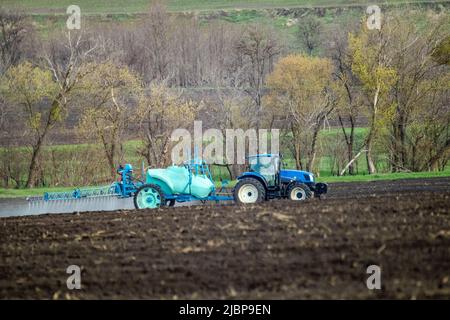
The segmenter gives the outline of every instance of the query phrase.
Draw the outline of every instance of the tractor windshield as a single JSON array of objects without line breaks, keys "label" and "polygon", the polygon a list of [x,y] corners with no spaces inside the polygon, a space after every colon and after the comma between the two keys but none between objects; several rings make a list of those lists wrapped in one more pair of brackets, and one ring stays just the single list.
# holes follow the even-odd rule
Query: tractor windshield
[{"label": "tractor windshield", "polygon": [[260,155],[258,156],[251,156],[247,159],[249,159],[249,167],[251,171],[261,174],[267,181],[269,186],[275,185],[276,181],[276,177],[278,173],[279,169],[279,157],[275,155],[266,155],[262,156]]}]

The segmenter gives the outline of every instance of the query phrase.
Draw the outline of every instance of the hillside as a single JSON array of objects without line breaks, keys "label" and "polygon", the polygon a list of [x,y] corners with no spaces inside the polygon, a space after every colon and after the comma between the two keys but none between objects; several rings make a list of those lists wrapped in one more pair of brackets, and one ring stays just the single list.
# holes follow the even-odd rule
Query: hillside
[{"label": "hillside", "polygon": [[[339,6],[354,6],[378,3],[388,4],[407,3],[446,2],[447,1],[436,1],[428,0],[414,1],[396,0],[382,1],[376,0],[374,1],[364,0],[268,0],[168,0],[167,4],[169,11],[177,12],[180,11],[194,11],[232,9],[241,9],[302,7],[330,6],[334,7]],[[78,0],[77,3],[85,14],[141,13],[147,11],[150,0],[133,0],[124,2],[119,0],[100,0],[96,1],[88,0]],[[74,2],[70,0],[60,0],[56,1],[46,0],[2,0],[1,5],[7,7],[20,7],[34,14],[53,14],[55,13],[64,14],[67,7]]]}]

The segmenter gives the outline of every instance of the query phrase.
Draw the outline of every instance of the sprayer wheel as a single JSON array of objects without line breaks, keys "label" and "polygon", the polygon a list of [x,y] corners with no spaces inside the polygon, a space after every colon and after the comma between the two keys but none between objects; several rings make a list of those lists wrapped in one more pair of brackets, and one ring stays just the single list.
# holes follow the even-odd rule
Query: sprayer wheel
[{"label": "sprayer wheel", "polygon": [[159,186],[154,184],[146,184],[139,187],[134,196],[134,204],[136,209],[153,209],[165,206],[166,202],[165,201],[164,194]]}]

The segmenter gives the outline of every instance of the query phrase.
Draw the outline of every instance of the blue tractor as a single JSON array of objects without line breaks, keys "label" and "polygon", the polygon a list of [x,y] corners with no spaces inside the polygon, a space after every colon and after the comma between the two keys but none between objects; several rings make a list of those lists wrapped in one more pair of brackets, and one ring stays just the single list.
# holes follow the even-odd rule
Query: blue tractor
[{"label": "blue tractor", "polygon": [[316,183],[313,174],[309,172],[297,170],[282,170],[281,156],[278,154],[262,154],[248,157],[249,170],[238,177],[238,182],[233,191],[234,199],[236,203],[243,204],[256,203],[271,199],[278,199],[283,198],[298,201],[305,200],[312,197],[319,197],[327,193],[327,185],[323,183]]}]

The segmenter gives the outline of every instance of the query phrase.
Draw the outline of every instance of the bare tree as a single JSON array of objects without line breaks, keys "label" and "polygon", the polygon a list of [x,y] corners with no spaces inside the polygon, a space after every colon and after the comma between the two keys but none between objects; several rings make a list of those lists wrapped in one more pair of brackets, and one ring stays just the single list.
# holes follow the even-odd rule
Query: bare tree
[{"label": "bare tree", "polygon": [[[395,110],[390,121],[390,146],[391,162],[393,171],[413,170],[408,147],[411,138],[409,128],[414,125],[413,117],[418,109],[426,108],[432,102],[437,104],[436,93],[443,94],[442,86],[447,80],[448,66],[442,65],[442,61],[435,61],[433,54],[440,43],[443,43],[448,35],[448,18],[441,19],[429,22],[420,32],[415,24],[410,23],[411,17],[397,16],[392,16],[385,19],[387,26],[391,31],[388,54],[391,58],[391,66],[396,69],[397,77],[393,86],[390,98],[395,106]],[[439,149],[438,141],[432,143]]]},{"label": "bare tree", "polygon": [[264,84],[265,76],[272,70],[275,59],[281,50],[279,45],[273,32],[262,25],[255,24],[247,27],[242,36],[236,44],[237,53],[242,56],[245,67],[244,77],[242,85],[245,91],[252,99],[255,105],[254,122],[258,129],[260,125],[260,117],[262,109],[262,99],[264,92]]},{"label": "bare tree", "polygon": [[115,27],[101,26],[93,29],[98,35],[100,50],[96,53],[105,59],[113,59],[139,73],[146,84],[156,81],[164,81],[170,86],[188,87],[201,86],[235,86],[247,81],[244,71],[248,71],[248,59],[244,59],[236,51],[235,45],[242,36],[240,28],[228,23],[220,22],[211,22],[206,26],[202,25],[196,17],[188,15],[179,16],[175,19],[168,14],[163,4],[157,2],[152,5],[145,19],[136,25]]},{"label": "bare tree", "polygon": [[31,131],[30,143],[32,148],[32,155],[28,173],[27,187],[34,186],[37,170],[37,162],[45,139],[49,131],[60,118],[60,110],[54,101],[50,106],[41,111],[40,106],[47,100],[52,101],[56,93],[56,83],[53,81],[51,73],[47,70],[33,66],[30,62],[25,62],[16,66],[9,68],[3,79],[2,87],[6,89],[4,93],[10,103],[17,105],[23,110],[26,117],[26,128]]},{"label": "bare tree", "polygon": [[79,127],[81,133],[87,137],[93,137],[101,143],[110,168],[111,176],[114,177],[118,158],[123,159],[123,142],[126,129],[134,117],[135,110],[140,98],[142,91],[141,84],[138,77],[125,66],[119,66],[111,62],[99,63],[101,64],[93,63],[83,64],[82,70],[86,69],[88,73],[82,80],[77,90],[80,98],[83,102],[83,112]]},{"label": "bare tree", "polygon": [[[210,112],[215,113],[214,122],[215,127],[220,129],[224,138],[226,135],[226,129],[241,129],[245,130],[250,128],[252,117],[251,113],[247,112],[248,108],[246,108],[246,100],[248,100],[247,96],[242,97],[242,93],[240,93],[238,89],[230,89],[224,90],[216,89],[218,100],[211,109]],[[245,165],[240,164],[228,163],[226,159],[228,157],[224,157],[223,162],[214,164],[218,166],[225,167],[229,173],[230,179],[234,179],[245,169]],[[248,143],[245,147],[248,148]]]},{"label": "bare tree", "polygon": [[197,86],[202,84],[202,68],[203,70],[202,61],[203,57],[202,46],[202,36],[197,20],[187,18],[178,19],[176,26],[175,43],[176,44],[175,48],[176,56],[174,60],[177,66],[177,69],[173,71],[176,78],[176,84],[183,87]]},{"label": "bare tree", "polygon": [[19,62],[22,57],[29,55],[31,48],[27,48],[27,40],[33,39],[34,29],[27,16],[19,11],[8,11],[0,7],[0,75],[11,66]]},{"label": "bare tree", "polygon": [[320,37],[322,30],[322,24],[320,20],[315,16],[311,15],[307,15],[306,17],[300,17],[298,25],[297,37],[303,46],[307,54],[312,55],[319,48],[320,44]]},{"label": "bare tree", "polygon": [[54,97],[50,99],[50,106],[46,119],[41,119],[44,121],[42,129],[38,133],[36,141],[33,146],[29,172],[27,180],[26,187],[33,187],[35,182],[37,170],[37,163],[42,147],[49,132],[57,122],[61,121],[69,101],[69,95],[75,85],[83,75],[79,70],[79,62],[89,54],[90,50],[80,52],[81,34],[74,41],[71,37],[70,31],[67,35],[68,42],[67,47],[69,54],[65,63],[58,63],[58,59],[65,60],[53,55],[46,55],[44,59],[48,62],[48,67],[52,73],[56,82],[58,89]]},{"label": "bare tree", "polygon": [[171,20],[167,12],[164,2],[157,0],[159,1],[152,1],[148,16],[143,26],[143,31],[144,41],[143,43],[145,54],[152,69],[152,78],[148,80],[163,80],[167,78],[169,74],[169,64],[171,60],[170,44],[171,38]]},{"label": "bare tree", "polygon": [[161,167],[169,165],[172,162],[170,157],[173,143],[170,139],[172,131],[178,128],[188,128],[192,125],[198,110],[198,105],[191,101],[187,101],[181,97],[181,93],[169,88],[163,83],[153,83],[150,86],[147,94],[142,97],[137,110],[137,117],[140,124],[140,134],[144,143],[139,153],[146,158],[150,166]]},{"label": "bare tree", "polygon": [[391,67],[391,58],[388,54],[390,37],[392,31],[384,24],[381,30],[369,30],[364,24],[358,34],[349,33],[349,48],[351,53],[352,71],[358,78],[361,83],[365,99],[365,103],[368,117],[369,127],[365,140],[367,168],[370,174],[376,173],[376,168],[374,158],[374,145],[376,140],[379,136],[383,121],[388,113],[391,105],[388,97],[391,86],[395,83],[397,74],[395,69]]},{"label": "bare tree", "polygon": [[335,105],[334,93],[331,89],[333,66],[329,59],[297,55],[289,55],[278,62],[273,72],[269,75],[267,82],[270,92],[267,98],[267,106],[282,114],[285,114],[288,121],[290,132],[292,133],[291,144],[294,148],[294,157],[298,169],[302,169],[302,157],[307,159],[306,170],[313,171],[316,158],[318,137],[320,129],[333,110]]},{"label": "bare tree", "polygon": [[334,89],[337,94],[337,100],[335,112],[341,128],[346,146],[347,158],[349,164],[347,168],[349,174],[354,174],[354,158],[355,136],[355,129],[357,118],[361,112],[361,91],[360,84],[352,71],[352,56],[349,51],[347,40],[348,29],[344,27],[343,32],[334,33],[330,50],[330,55],[335,67],[334,71],[335,85]]}]

